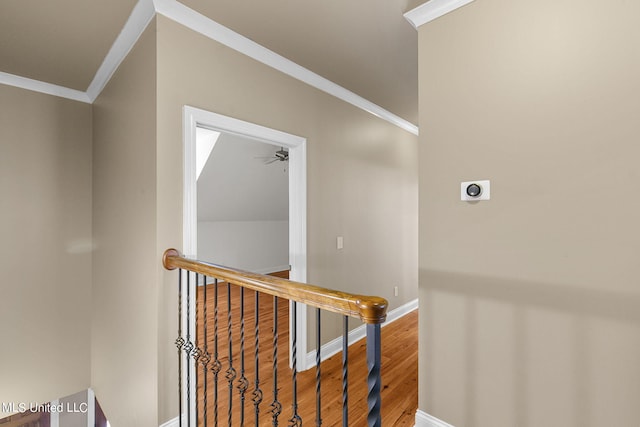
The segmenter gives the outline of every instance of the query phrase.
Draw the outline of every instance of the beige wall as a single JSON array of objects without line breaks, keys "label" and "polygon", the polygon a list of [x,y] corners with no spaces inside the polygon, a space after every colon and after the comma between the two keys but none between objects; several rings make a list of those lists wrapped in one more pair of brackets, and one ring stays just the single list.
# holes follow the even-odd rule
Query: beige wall
[{"label": "beige wall", "polygon": [[[91,386],[113,426],[153,426],[176,416],[175,331],[175,274],[162,271],[159,261],[165,247],[181,247],[182,195],[182,106],[187,104],[306,137],[308,141],[309,282],[388,298],[392,309],[417,298],[417,137],[160,17],[156,42],[156,22],[152,23],[92,107],[83,104],[0,85],[1,198],[8,208],[2,211],[3,268],[9,277],[3,281],[0,315],[5,326],[19,322],[19,328],[5,328],[8,345],[1,346],[0,401],[51,400]],[[345,250],[335,250],[335,237],[344,236]],[[400,296],[393,297],[393,286],[399,286]],[[41,262],[42,267],[34,268],[32,260]],[[156,66],[159,92],[156,100]]]},{"label": "beige wall", "polygon": [[[637,425],[640,414],[640,292],[638,273],[640,199],[634,195],[640,172],[638,167],[640,127],[640,29],[636,21],[640,8],[638,2],[563,1],[514,2],[506,0],[478,0],[419,29],[420,99],[420,409],[459,427],[482,426],[490,427]],[[472,204],[459,201],[459,182],[475,179],[491,179],[491,201]]]},{"label": "beige wall", "polygon": [[[90,380],[89,360],[91,252],[91,106],[86,104],[6,86],[0,85],[0,248],[0,330],[0,402],[46,402],[88,387]],[[0,418],[9,415],[0,413]]]},{"label": "beige wall", "polygon": [[[255,123],[307,138],[308,186],[308,280],[314,284],[387,297],[392,309],[417,297],[417,137],[398,128],[191,31],[161,16],[158,20],[158,246],[181,246],[181,221],[182,179],[182,108],[185,104]],[[170,331],[165,340],[166,366],[172,366],[175,358],[174,332]],[[175,273],[166,274],[167,305],[175,305]],[[172,416],[174,387],[168,383],[167,410],[160,417],[162,421]],[[344,235],[344,251],[336,251],[336,238]],[[393,297],[393,285],[400,287],[400,297]]]},{"label": "beige wall", "polygon": [[93,228],[96,247],[93,259],[92,385],[102,408],[114,427],[157,426],[158,338],[158,265],[161,259],[156,253],[156,47],[155,22],[152,22],[94,104],[93,109],[94,128],[93,183]]}]

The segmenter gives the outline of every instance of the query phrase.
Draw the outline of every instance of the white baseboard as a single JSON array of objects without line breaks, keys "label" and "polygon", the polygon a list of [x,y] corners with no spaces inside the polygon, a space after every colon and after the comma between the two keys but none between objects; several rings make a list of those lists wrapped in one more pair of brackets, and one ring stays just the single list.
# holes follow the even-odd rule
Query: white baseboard
[{"label": "white baseboard", "polygon": [[[417,309],[418,307],[418,299],[415,299],[387,313],[387,320],[381,325],[384,327],[392,322]],[[339,337],[325,344],[321,348],[321,362],[336,354],[342,351],[342,337]],[[366,325],[362,325],[349,332],[348,343],[350,345],[366,337]],[[310,369],[316,365],[316,351],[315,349],[307,353],[306,360],[306,369]]]},{"label": "white baseboard", "polygon": [[415,427],[455,427],[451,425],[418,409],[416,413],[415,420]]},{"label": "white baseboard", "polygon": [[165,423],[160,425],[159,427],[179,427],[179,417],[177,417],[173,419],[166,422]]}]

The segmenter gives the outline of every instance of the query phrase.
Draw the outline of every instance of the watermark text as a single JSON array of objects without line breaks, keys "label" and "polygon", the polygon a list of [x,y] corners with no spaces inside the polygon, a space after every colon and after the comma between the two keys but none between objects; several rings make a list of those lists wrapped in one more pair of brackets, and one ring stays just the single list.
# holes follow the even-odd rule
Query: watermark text
[{"label": "watermark text", "polygon": [[39,404],[35,402],[0,402],[0,411],[4,413],[23,413],[27,412],[38,413],[88,413],[88,404],[85,402],[65,402],[53,404],[54,403]]}]

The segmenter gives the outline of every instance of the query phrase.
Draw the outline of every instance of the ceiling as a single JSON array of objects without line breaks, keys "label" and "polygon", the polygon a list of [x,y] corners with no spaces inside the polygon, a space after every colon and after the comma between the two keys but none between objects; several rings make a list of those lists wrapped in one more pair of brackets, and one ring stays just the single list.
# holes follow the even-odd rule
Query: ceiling
[{"label": "ceiling", "polygon": [[198,221],[287,221],[289,193],[288,178],[288,162],[284,161],[269,162],[280,147],[223,132],[218,139],[197,181]]},{"label": "ceiling", "polygon": [[[246,0],[181,0],[183,4],[298,64],[355,93],[413,124],[417,124],[418,113],[417,46],[417,31],[404,19],[403,14],[421,4],[425,0],[272,0],[268,1]],[[109,50],[139,0],[115,0],[109,1],[87,0],[1,0],[0,5],[0,71],[81,91],[87,90]]]}]

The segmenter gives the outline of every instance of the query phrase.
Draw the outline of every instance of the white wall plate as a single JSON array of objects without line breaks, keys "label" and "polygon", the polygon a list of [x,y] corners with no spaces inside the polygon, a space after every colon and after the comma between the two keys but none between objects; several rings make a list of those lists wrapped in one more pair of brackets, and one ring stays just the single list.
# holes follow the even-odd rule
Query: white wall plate
[{"label": "white wall plate", "polygon": [[[462,201],[477,201],[490,200],[490,180],[478,180],[476,181],[469,181],[461,183],[460,192],[460,196]],[[478,190],[479,188],[479,193],[475,195]]]}]

